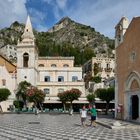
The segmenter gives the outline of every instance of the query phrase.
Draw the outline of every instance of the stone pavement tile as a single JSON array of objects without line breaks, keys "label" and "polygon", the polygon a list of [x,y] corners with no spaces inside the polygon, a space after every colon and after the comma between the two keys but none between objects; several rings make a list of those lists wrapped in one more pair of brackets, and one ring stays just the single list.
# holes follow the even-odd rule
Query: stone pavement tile
[{"label": "stone pavement tile", "polygon": [[[98,123],[109,128],[113,129],[128,128],[135,128],[136,130],[136,128],[140,129],[140,125],[133,122],[123,121],[109,118],[98,118],[97,123]],[[116,122],[118,122],[122,125],[120,126],[116,126],[112,125]]]},{"label": "stone pavement tile", "polygon": [[[21,116],[14,114],[16,115],[4,115],[4,117],[0,117],[0,136],[5,138],[1,140],[9,139],[12,136],[18,140],[24,140],[22,139],[31,140],[37,140],[44,139],[57,140],[61,139],[61,140],[65,139],[70,140],[77,140],[83,139],[90,140],[96,140],[103,139],[101,140],[114,139],[114,140],[118,139],[125,140],[125,139],[130,140],[136,139],[136,140],[140,139],[140,130],[136,129],[111,130],[99,125],[98,124],[96,128],[93,128],[88,126],[85,128],[81,128],[80,123],[79,116],[75,115],[74,114],[71,118],[67,115],[51,115],[47,114],[43,115],[41,114],[39,118],[37,118],[33,115],[19,115]],[[27,122],[40,122],[40,124],[30,124]]]}]

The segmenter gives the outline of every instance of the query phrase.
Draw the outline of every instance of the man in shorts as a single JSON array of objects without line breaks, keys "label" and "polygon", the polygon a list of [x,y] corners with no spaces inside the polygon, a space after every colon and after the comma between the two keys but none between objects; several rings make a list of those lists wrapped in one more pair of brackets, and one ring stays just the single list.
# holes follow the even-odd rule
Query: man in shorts
[{"label": "man in shorts", "polygon": [[96,127],[96,113],[97,115],[95,106],[94,104],[90,110],[91,118],[91,124],[89,125]]}]

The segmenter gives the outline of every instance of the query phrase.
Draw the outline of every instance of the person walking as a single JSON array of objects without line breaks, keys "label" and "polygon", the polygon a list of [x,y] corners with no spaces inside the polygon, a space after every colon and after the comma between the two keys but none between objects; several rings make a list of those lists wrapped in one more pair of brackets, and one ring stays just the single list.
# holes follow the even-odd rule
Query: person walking
[{"label": "person walking", "polygon": [[89,125],[96,127],[96,117],[97,113],[96,112],[96,108],[94,104],[90,110],[91,118],[91,124]]},{"label": "person walking", "polygon": [[39,113],[39,111],[37,107],[35,105],[35,115],[38,115]]},{"label": "person walking", "polygon": [[81,120],[81,124],[84,128],[86,126],[85,122],[86,122],[87,115],[87,111],[85,107],[86,106],[83,106],[81,111],[80,114]]}]

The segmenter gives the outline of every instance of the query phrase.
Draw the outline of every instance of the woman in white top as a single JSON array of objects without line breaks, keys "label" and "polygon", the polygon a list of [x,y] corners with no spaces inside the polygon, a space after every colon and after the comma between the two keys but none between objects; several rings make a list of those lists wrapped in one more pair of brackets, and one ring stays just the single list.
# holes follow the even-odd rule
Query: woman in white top
[{"label": "woman in white top", "polygon": [[87,111],[85,107],[84,105],[80,113],[81,115],[81,125],[85,127],[85,123],[87,116]]}]

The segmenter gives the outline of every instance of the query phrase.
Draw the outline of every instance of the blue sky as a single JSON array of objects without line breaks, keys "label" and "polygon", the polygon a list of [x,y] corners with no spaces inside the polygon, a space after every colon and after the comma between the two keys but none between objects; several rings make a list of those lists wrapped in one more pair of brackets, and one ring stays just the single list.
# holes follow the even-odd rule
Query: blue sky
[{"label": "blue sky", "polygon": [[114,36],[114,28],[117,23],[122,16],[126,16],[131,21],[134,16],[140,16],[140,0],[0,0],[0,28],[8,27],[12,22],[17,21],[24,23],[25,23],[28,14],[30,15],[33,26],[36,30],[41,31],[46,31],[51,27],[63,17],[68,16],[75,21],[93,27],[98,31],[103,34],[111,38],[115,37]]}]

